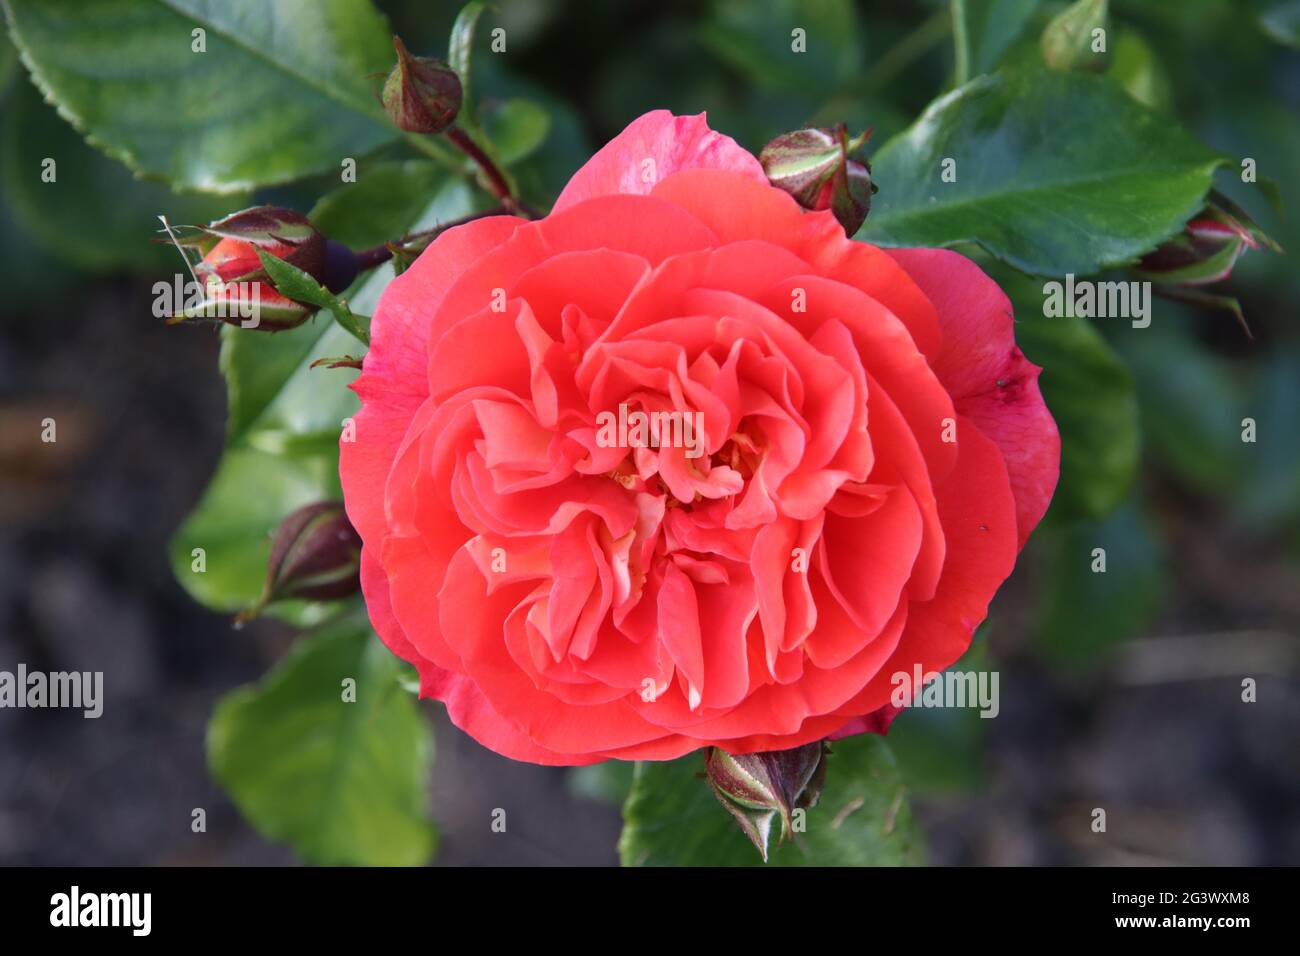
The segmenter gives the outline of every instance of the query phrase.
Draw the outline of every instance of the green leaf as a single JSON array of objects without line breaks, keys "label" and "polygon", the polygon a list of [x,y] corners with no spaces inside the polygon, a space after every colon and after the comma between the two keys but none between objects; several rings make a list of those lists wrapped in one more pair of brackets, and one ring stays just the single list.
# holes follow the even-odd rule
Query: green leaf
[{"label": "green leaf", "polygon": [[1046,403],[1057,424],[1061,437],[1061,475],[1052,506],[1053,516],[1066,519],[1104,517],[1125,498],[1136,477],[1139,458],[1139,416],[1133,377],[1089,321],[1078,317],[1044,317],[1024,295],[1017,295],[1016,340],[1029,359],[1043,368],[1039,383]]},{"label": "green leaf", "polygon": [[[1104,37],[1108,11],[1108,0],[1077,0],[1048,24],[1041,37],[1041,49],[1044,61],[1051,69],[1063,71],[1084,70],[1099,72],[1105,68],[1107,60]],[[1102,50],[1095,49],[1094,31],[1102,29]]]},{"label": "green leaf", "polygon": [[981,718],[978,709],[970,707],[916,708],[903,713],[890,728],[889,743],[897,757],[902,776],[914,793],[931,794],[965,793],[977,790],[984,781],[982,754],[985,719]]},{"label": "green leaf", "polygon": [[[0,185],[17,218],[44,248],[69,263],[91,271],[107,271],[121,268],[158,269],[181,264],[173,248],[150,241],[157,235],[159,213],[178,223],[209,222],[245,200],[175,193],[164,186],[135,178],[128,170],[94,150],[52,108],[43,103],[37,89],[24,78],[10,90],[0,122]],[[54,181],[48,182],[42,177],[48,160],[53,160]]]},{"label": "green leaf", "polygon": [[[933,103],[910,129],[889,141],[873,159],[873,179],[881,187],[860,238],[887,246],[946,246],[972,241],[1022,271],[1044,275],[1093,274],[1108,266],[1129,263],[1174,233],[1199,209],[1223,158],[1198,143],[1173,122],[1138,105],[1107,77],[1039,70],[1009,71],[978,78]],[[955,171],[955,182],[943,181],[945,167]]]},{"label": "green leaf", "polygon": [[[355,345],[355,338],[335,324],[318,316],[296,329],[274,334],[248,332],[228,326],[222,329],[223,348],[220,363],[232,398],[227,441],[228,447],[251,446],[278,455],[336,449],[344,419],[354,415],[360,404],[346,386],[356,376],[352,373],[311,369],[311,362],[344,354]],[[385,283],[389,276],[381,273],[375,280]]]},{"label": "green leaf", "polygon": [[1022,33],[1038,7],[1038,0],[951,0],[955,49],[957,84],[963,84],[973,76],[992,72],[1002,55]]},{"label": "green leaf", "polygon": [[[224,192],[238,191],[338,168],[342,158],[360,156],[398,136],[370,90],[368,75],[388,69],[391,59],[387,26],[368,0],[222,0],[3,0],[15,42],[42,91],[90,141],[138,172],[188,188]],[[206,52],[195,52],[198,29]]]},{"label": "green leaf", "polygon": [[1137,383],[1145,443],[1156,460],[1168,471],[1200,491],[1223,494],[1235,488],[1244,474],[1244,456],[1248,447],[1241,439],[1244,411],[1242,391],[1226,362],[1196,345],[1173,328],[1161,328],[1185,320],[1186,312],[1173,310],[1165,322],[1154,322],[1152,328],[1123,341],[1123,354],[1133,370]]},{"label": "green leaf", "polygon": [[4,95],[7,91],[10,83],[18,72],[18,63],[16,51],[9,39],[7,26],[0,35],[0,96]]},{"label": "green leaf", "polygon": [[309,212],[308,217],[323,234],[354,249],[367,248],[400,238],[410,229],[447,178],[447,173],[433,162],[423,159],[359,164],[356,182],[344,184],[322,197]]},{"label": "green leaf", "polygon": [[[206,606],[226,613],[243,610],[256,602],[265,582],[272,534],[286,514],[306,504],[340,498],[336,452],[285,456],[247,447],[227,449],[200,502],[171,541],[170,550],[175,577],[193,598]],[[302,622],[301,603],[279,608],[286,616]]]},{"label": "green leaf", "polygon": [[[208,757],[211,771],[253,826],[268,839],[288,843],[305,861],[325,865],[422,865],[430,859],[436,846],[436,832],[425,810],[426,784],[432,761],[432,736],[415,700],[399,685],[400,663],[371,633],[363,613],[357,611],[303,636],[258,685],[241,688],[221,699],[208,727]],[[355,681],[355,700],[345,701],[345,681]]]},{"label": "green leaf", "polygon": [[[770,866],[892,866],[920,863],[921,849],[900,775],[883,737],[865,733],[834,743],[827,759],[826,782],[817,806],[806,811],[806,832],[796,832],[791,842],[770,851]],[[763,866],[760,855],[712,794],[703,776],[703,761],[698,752],[670,762],[638,762],[631,792],[623,808],[624,828],[619,844],[622,863],[629,866]]]},{"label": "green leaf", "polygon": [[221,331],[222,347],[219,364],[227,383],[229,412],[227,432],[227,447],[254,446],[275,454],[329,447],[337,442],[343,419],[355,413],[359,405],[346,388],[322,388],[326,385],[345,385],[352,380],[309,369],[315,359],[343,354],[356,343],[354,339],[337,326],[319,316],[292,330],[271,334],[244,331],[226,325]]},{"label": "green leaf", "polygon": [[619,760],[607,760],[600,763],[572,768],[568,771],[567,782],[569,792],[578,797],[619,806],[625,801],[631,789],[636,766],[635,762]]},{"label": "green leaf", "polygon": [[1163,556],[1138,504],[1130,499],[1102,522],[1079,522],[1060,532],[1049,531],[1035,549],[1047,553],[1048,585],[1039,620],[1039,646],[1052,660],[1068,665],[1094,667],[1106,662],[1108,650],[1140,633],[1150,624],[1163,601],[1166,579]]},{"label": "green leaf", "polygon": [[511,165],[531,155],[545,142],[550,128],[550,117],[542,107],[531,101],[517,98],[503,101],[485,115],[486,132],[495,149],[495,157],[500,163]]},{"label": "green leaf", "polygon": [[264,269],[276,290],[295,301],[329,311],[339,326],[363,344],[369,344],[369,318],[353,313],[345,301],[336,297],[317,282],[312,276],[289,263],[259,248],[257,253]]}]

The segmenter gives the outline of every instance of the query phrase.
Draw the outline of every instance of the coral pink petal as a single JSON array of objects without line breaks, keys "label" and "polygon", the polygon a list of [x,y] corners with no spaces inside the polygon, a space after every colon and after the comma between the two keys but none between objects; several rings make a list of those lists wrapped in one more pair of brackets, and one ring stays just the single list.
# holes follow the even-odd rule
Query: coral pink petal
[{"label": "coral pink petal", "polygon": [[682,169],[709,168],[735,171],[765,184],[767,178],[756,158],[728,137],[709,129],[704,113],[693,116],[676,116],[665,110],[648,112],[632,122],[576,172],[558,198],[553,208],[555,213],[590,198],[615,194],[648,194],[660,180]]},{"label": "coral pink petal", "polygon": [[514,729],[500,718],[469,678],[437,666],[417,651],[405,636],[390,603],[387,577],[370,552],[362,552],[362,578],[371,622],[387,646],[398,656],[414,665],[420,678],[420,696],[442,701],[446,705],[452,721],[476,739],[490,738],[492,750],[512,759],[546,765],[576,765],[599,762],[600,756],[576,756],[548,751]]},{"label": "coral pink petal", "polygon": [[1037,381],[1040,369],[1028,361],[1015,345],[1012,305],[1000,288],[975,263],[953,251],[934,249],[897,249],[888,251],[925,292],[936,307],[944,339],[943,348],[933,366],[952,396],[957,410],[972,420],[1003,452],[1017,505],[1018,545],[1022,546],[1047,509],[1059,477],[1060,443],[1056,425],[1041,396]]},{"label": "coral pink petal", "polygon": [[[590,706],[556,706],[553,697],[541,691],[510,660],[504,637],[504,622],[523,595],[519,587],[502,588],[488,595],[484,579],[466,551],[454,556],[435,601],[448,639],[460,652],[464,670],[503,720],[545,749],[584,758],[601,751],[643,743],[663,735],[663,729],[641,718],[624,702]],[[490,738],[479,737],[481,743],[496,749]],[[495,732],[495,728],[484,728],[483,733]]]},{"label": "coral pink petal", "polygon": [[976,628],[984,620],[992,596],[1014,567],[1017,550],[1015,503],[999,448],[966,418],[958,421],[959,459],[954,472],[936,490],[939,514],[947,535],[949,553],[960,555],[962,560],[948,562],[933,600],[911,603],[907,626],[893,656],[842,712],[849,716],[873,712],[890,703],[892,674],[911,671],[918,663],[924,673],[939,672],[954,663],[967,650]]},{"label": "coral pink petal", "polygon": [[381,297],[371,323],[371,341],[361,374],[351,386],[361,399],[363,406],[354,419],[356,433],[340,441],[340,474],[348,517],[363,539],[377,547],[384,528],[382,489],[397,449],[414,414],[427,394],[425,374],[430,314],[460,271],[506,240],[522,221],[511,217],[492,217],[465,224],[440,235],[409,269],[389,283]]}]

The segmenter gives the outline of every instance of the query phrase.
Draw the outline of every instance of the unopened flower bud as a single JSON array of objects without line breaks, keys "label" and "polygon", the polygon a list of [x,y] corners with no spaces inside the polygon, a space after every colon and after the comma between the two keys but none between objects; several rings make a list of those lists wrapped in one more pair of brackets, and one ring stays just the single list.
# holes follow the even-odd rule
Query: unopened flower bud
[{"label": "unopened flower bud", "polygon": [[258,250],[282,259],[325,284],[334,268],[325,240],[306,217],[289,208],[260,206],[240,211],[208,225],[193,227],[193,233],[180,240],[184,246],[197,247],[202,256],[194,271],[202,287],[201,301],[192,302],[171,318],[174,323],[188,318],[213,318],[250,330],[279,331],[296,327],[315,311],[316,307],[291,300],[275,290],[266,278]]},{"label": "unopened flower bud", "polygon": [[305,216],[291,209],[271,206],[257,206],[236,213],[200,228],[202,233],[220,240],[231,240],[230,251],[220,263],[207,263],[207,270],[228,282],[251,277],[263,270],[257,255],[257,249],[270,253],[318,279],[322,278],[326,257],[326,240]]},{"label": "unopened flower bud", "polygon": [[1239,206],[1216,191],[1211,191],[1206,207],[1186,224],[1183,232],[1162,244],[1140,261],[1135,271],[1139,277],[1165,285],[1187,287],[1206,285],[1227,279],[1241,255],[1248,249],[1257,249],[1264,246],[1276,252],[1282,251]]},{"label": "unopened flower bud", "polygon": [[771,183],[794,197],[803,208],[811,210],[831,210],[850,237],[856,233],[868,216],[872,195],[878,190],[871,180],[869,163],[857,157],[871,130],[852,140],[847,139],[847,127],[841,124],[834,129],[810,128],[783,134],[770,141],[760,153],[759,159]]},{"label": "unopened flower bud", "polygon": [[817,742],[793,749],[734,756],[719,748],[709,748],[705,758],[707,780],[715,796],[732,815],[766,862],[773,820],[780,820],[779,844],[790,838],[795,810],[814,806],[820,793],[825,770],[823,742]]},{"label": "unopened flower bud", "polygon": [[462,87],[458,74],[441,60],[411,55],[400,39],[394,35],[393,42],[398,61],[383,84],[382,103],[390,118],[399,128],[408,132],[431,134],[443,131],[455,120],[462,103]]},{"label": "unopened flower bud", "polygon": [[342,502],[320,502],[297,509],[284,518],[274,535],[263,592],[256,605],[242,613],[237,620],[241,623],[256,616],[268,603],[289,598],[318,601],[334,600],[346,597],[358,590],[362,541],[348,519]]}]

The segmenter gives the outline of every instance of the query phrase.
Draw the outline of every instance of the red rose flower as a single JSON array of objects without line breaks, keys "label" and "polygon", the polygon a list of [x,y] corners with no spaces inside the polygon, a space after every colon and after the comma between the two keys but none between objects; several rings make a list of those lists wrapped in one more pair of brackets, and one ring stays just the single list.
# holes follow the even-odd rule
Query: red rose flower
[{"label": "red rose flower", "polygon": [[769,185],[757,160],[697,118],[654,112],[637,119],[572,178],[549,216],[536,222],[500,216],[471,222],[442,234],[386,291],[373,318],[371,348],[355,388],[362,401],[353,441],[340,445],[347,513],[364,541],[361,579],[372,622],[388,646],[419,669],[423,695],[444,701],[454,722],[486,746],[511,758],[549,764],[586,764],[607,758],[668,759],[710,744],[734,753],[785,748],[881,725],[895,671],[942,670],[961,655],[1051,496],[1058,476],[1059,440],[1030,365],[1014,344],[1008,298],[973,262],[944,250],[884,250],[848,239],[830,212],[803,212],[789,195]]}]

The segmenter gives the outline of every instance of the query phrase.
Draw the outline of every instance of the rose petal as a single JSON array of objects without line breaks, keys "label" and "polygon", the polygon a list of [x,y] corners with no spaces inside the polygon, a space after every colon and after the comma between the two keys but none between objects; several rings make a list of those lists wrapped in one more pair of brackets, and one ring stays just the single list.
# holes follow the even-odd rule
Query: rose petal
[{"label": "rose petal", "polygon": [[959,254],[941,249],[894,249],[888,253],[905,268],[937,308],[945,343],[933,366],[952,396],[956,407],[998,445],[1006,462],[1017,507],[1018,547],[1022,546],[1047,509],[1059,478],[1060,444],[1057,427],[1042,399],[1037,380],[1041,369],[1029,362],[1015,345],[1012,306],[1006,295],[977,265]]},{"label": "rose petal", "polygon": [[756,158],[740,147],[729,137],[709,129],[704,112],[694,116],[675,116],[664,109],[643,114],[595,154],[570,180],[554,205],[553,212],[558,212],[586,199],[613,194],[648,194],[661,179],[683,169],[710,168],[734,171],[766,184],[766,176]]}]

